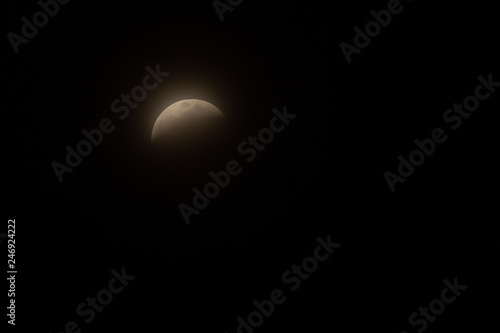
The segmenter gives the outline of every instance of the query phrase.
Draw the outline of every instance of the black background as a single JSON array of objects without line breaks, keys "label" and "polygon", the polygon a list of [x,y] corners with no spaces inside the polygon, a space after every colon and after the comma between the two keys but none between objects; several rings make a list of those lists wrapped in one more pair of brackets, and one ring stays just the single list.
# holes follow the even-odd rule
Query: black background
[{"label": "black background", "polygon": [[[82,332],[169,330],[220,332],[236,332],[236,318],[253,311],[252,301],[266,299],[274,288],[288,289],[280,280],[283,272],[312,254],[318,236],[331,238],[342,245],[295,293],[287,292],[287,300],[257,331],[416,332],[408,323],[408,316],[440,295],[444,279],[457,279],[469,288],[428,327],[427,332],[498,332],[498,284],[497,202],[497,94],[492,95],[456,132],[448,129],[449,139],[392,194],[382,174],[397,169],[399,154],[406,156],[415,148],[413,140],[427,138],[435,127],[443,127],[443,111],[474,93],[478,76],[492,74],[499,82],[498,11],[491,2],[472,1],[440,3],[421,1],[404,2],[404,10],[348,65],[338,45],[342,42],[353,43],[354,28],[371,20],[370,10],[386,9],[387,1],[354,2],[244,1],[221,22],[210,1],[73,1],[61,7],[59,13],[16,55],[5,37],[4,102],[3,219],[17,219],[17,330],[32,328],[47,332],[61,332],[68,321],[81,323]],[[169,171],[152,173],[154,163],[148,152],[151,127],[165,106],[183,98],[209,99],[227,115],[231,133],[220,152],[223,158],[203,161],[179,179]],[[243,172],[187,226],[176,206],[191,202],[193,186],[200,188],[209,180],[207,172],[221,170],[231,158],[242,162]],[[64,162],[66,144],[74,147],[83,138],[81,130],[96,128],[103,117],[111,118],[117,129],[59,184],[50,164],[54,161]],[[285,107],[298,117],[249,164],[237,152],[238,143],[267,125],[274,109]],[[124,268],[137,278],[87,326],[75,313],[76,306],[108,285],[112,270]],[[143,81],[146,65],[171,73],[123,122],[110,109],[111,102]],[[35,1],[8,2],[3,12],[4,33],[20,33],[22,16],[31,17],[39,8]]]}]

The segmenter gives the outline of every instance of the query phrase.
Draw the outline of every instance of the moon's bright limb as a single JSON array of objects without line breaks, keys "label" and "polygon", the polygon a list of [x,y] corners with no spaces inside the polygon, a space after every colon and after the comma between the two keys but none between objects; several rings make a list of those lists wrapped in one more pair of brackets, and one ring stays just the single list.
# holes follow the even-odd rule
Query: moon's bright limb
[{"label": "moon's bright limb", "polygon": [[205,101],[194,99],[185,99],[177,102],[171,105],[164,110],[157,119],[153,127],[151,139],[153,143],[157,141],[162,137],[170,135],[180,130],[185,130],[191,125],[200,124],[207,120],[215,120],[219,118],[223,118],[224,114],[217,107],[210,103]]}]

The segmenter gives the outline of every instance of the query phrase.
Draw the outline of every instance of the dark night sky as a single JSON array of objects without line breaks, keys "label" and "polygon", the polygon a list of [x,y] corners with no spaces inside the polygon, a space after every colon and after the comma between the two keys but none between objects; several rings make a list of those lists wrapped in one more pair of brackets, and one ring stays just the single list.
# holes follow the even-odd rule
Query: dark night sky
[{"label": "dark night sky", "polygon": [[[154,329],[236,333],[236,318],[253,311],[252,300],[267,298],[273,289],[283,287],[280,274],[312,253],[318,236],[329,236],[342,245],[296,292],[287,294],[288,299],[257,331],[360,331],[417,332],[408,325],[408,316],[440,295],[443,280],[457,277],[470,287],[435,323],[429,324],[428,332],[493,332],[498,330],[498,293],[495,289],[498,242],[494,229],[497,170],[496,145],[498,96],[494,94],[456,131],[392,194],[382,174],[397,169],[397,155],[407,155],[415,148],[413,140],[427,138],[434,128],[443,126],[442,113],[474,92],[478,76],[491,74],[499,80],[498,11],[490,3],[469,1],[438,7],[431,1],[404,2],[405,9],[348,65],[339,47],[340,42],[352,43],[355,25],[362,26],[371,19],[370,11],[386,8],[387,1],[340,3],[329,1],[245,1],[220,21],[210,1],[132,1],[126,3],[112,0],[104,2],[73,1],[60,7],[60,11],[16,56],[5,37],[4,136],[4,220],[16,217],[18,271],[18,328],[36,328],[46,332],[60,332],[69,320],[81,321],[74,311],[77,305],[107,285],[111,270],[125,268],[137,278],[90,324],[81,326],[82,332],[143,331]],[[230,125],[224,142],[209,157],[188,166],[173,160],[160,171],[150,150],[150,132],[157,116],[167,106],[181,98],[207,98],[225,113]],[[209,180],[208,171],[219,171],[231,159],[242,161],[243,172],[187,226],[176,206],[191,202],[193,186],[200,188]],[[117,128],[60,184],[50,165],[55,160],[64,162],[66,144],[74,147],[83,137],[80,131],[93,129],[107,116]],[[297,117],[249,164],[237,151],[238,143],[268,125],[273,109],[285,107]],[[171,73],[124,121],[111,111],[110,103],[142,82],[147,65]],[[4,34],[20,31],[22,15],[30,17],[39,8],[35,1],[19,3],[9,0],[3,13]]]}]

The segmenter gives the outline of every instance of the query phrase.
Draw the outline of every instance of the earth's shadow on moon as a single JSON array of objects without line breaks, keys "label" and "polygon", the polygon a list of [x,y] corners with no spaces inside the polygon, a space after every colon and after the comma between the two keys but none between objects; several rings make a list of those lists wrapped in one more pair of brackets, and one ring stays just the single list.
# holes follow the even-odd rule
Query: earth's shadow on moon
[{"label": "earth's shadow on moon", "polygon": [[205,179],[210,171],[215,171],[224,167],[227,162],[234,157],[235,147],[232,143],[230,127],[226,118],[222,117],[215,118],[178,120],[173,128],[163,136],[159,136],[151,145],[143,169],[143,176],[148,190],[165,195],[175,196],[182,192],[204,183]]}]

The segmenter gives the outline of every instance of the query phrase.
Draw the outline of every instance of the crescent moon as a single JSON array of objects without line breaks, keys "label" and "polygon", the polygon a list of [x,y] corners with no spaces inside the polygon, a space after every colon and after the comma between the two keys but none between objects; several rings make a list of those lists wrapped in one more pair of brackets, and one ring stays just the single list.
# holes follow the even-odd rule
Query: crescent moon
[{"label": "crescent moon", "polygon": [[158,142],[161,138],[178,135],[183,131],[182,135],[189,135],[188,130],[206,122],[210,120],[217,120],[225,117],[221,110],[211,103],[202,100],[192,99],[185,99],[177,102],[171,105],[164,110],[157,119],[153,127],[151,138],[152,143]]}]

